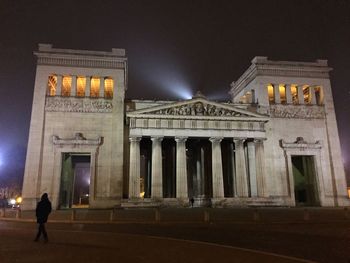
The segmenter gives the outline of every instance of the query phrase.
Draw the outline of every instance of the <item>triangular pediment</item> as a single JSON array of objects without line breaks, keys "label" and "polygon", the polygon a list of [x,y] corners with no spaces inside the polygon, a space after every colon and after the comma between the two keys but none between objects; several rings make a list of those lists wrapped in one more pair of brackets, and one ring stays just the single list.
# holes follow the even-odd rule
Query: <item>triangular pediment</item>
[{"label": "triangular pediment", "polygon": [[240,118],[238,117],[247,118],[266,118],[266,116],[260,114],[236,107],[232,105],[223,103],[213,102],[208,100],[204,98],[195,98],[189,100],[171,103],[163,105],[154,106],[133,111],[129,111],[127,114],[128,117],[155,116],[167,116],[190,117],[222,117],[233,118],[231,117]]}]

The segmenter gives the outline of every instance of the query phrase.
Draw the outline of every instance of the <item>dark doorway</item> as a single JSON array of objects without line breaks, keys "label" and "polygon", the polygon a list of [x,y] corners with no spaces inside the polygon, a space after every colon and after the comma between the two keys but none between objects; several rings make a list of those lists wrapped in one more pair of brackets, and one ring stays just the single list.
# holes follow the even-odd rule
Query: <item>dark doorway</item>
[{"label": "dark doorway", "polygon": [[90,174],[90,155],[82,153],[62,153],[62,168],[60,190],[60,201],[59,208],[83,208],[88,207],[89,203]]},{"label": "dark doorway", "polygon": [[314,156],[292,156],[292,163],[294,183],[294,189],[296,205],[299,206],[318,206],[319,204],[318,191],[316,178],[315,171]]},{"label": "dark doorway", "polygon": [[188,139],[186,143],[187,166],[188,180],[188,191],[189,197],[193,197],[201,202],[206,202],[206,200],[212,197],[212,156],[211,144],[208,139],[201,139]]},{"label": "dark doorway", "polygon": [[162,142],[162,154],[163,182],[163,197],[166,198],[175,198],[176,196],[176,143],[174,139],[175,138],[164,138]]},{"label": "dark doorway", "polygon": [[140,143],[140,197],[143,198],[150,198],[151,196],[151,183],[152,151],[152,142],[150,138],[142,138],[141,142]]}]

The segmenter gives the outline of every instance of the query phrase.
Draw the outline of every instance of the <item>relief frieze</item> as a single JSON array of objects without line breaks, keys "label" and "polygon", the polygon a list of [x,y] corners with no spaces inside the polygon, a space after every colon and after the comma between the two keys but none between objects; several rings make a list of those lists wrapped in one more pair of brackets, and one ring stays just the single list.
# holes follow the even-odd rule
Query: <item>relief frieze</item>
[{"label": "relief frieze", "polygon": [[239,112],[237,112],[233,110],[227,109],[213,105],[200,102],[195,102],[197,103],[188,104],[170,108],[163,109],[152,112],[148,112],[148,114],[165,115],[189,116],[235,116],[233,117],[245,116],[247,116]]},{"label": "relief frieze", "polygon": [[58,96],[54,97],[46,97],[45,110],[49,112],[68,112],[103,113],[108,113],[112,112],[113,106],[112,101],[101,98],[87,98],[65,97],[61,97]]},{"label": "relief frieze", "polygon": [[321,119],[325,118],[325,116],[324,107],[315,105],[270,105],[270,116],[276,118],[290,118],[311,119]]}]

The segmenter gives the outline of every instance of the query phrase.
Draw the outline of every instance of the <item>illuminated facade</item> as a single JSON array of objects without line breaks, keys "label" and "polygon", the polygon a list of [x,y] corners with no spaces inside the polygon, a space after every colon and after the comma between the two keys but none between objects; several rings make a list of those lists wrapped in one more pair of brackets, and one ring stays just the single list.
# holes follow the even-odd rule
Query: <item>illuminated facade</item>
[{"label": "illuminated facade", "polygon": [[39,45],[39,51],[34,53],[38,59],[32,114],[23,189],[23,209],[33,209],[42,192],[48,192],[56,209],[76,207],[108,208],[117,206],[126,207],[187,206],[192,198],[195,206],[212,206],[219,207],[244,206],[348,206],[349,203],[329,77],[329,68],[326,61],[300,62],[271,61],[264,57],[255,57],[248,69],[231,87],[232,103],[212,102],[199,92],[191,99],[177,102],[136,100],[124,101],[127,84],[127,60],[123,49],[114,49],[110,52],[103,52],[57,49],[49,45]]}]

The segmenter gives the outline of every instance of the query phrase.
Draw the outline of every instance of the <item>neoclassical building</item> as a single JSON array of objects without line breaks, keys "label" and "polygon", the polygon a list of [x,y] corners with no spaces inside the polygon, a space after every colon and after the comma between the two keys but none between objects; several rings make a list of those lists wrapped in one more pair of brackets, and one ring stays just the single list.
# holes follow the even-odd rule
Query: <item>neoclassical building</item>
[{"label": "neoclassical building", "polygon": [[324,59],[310,62],[271,61],[266,57],[254,57],[251,65],[238,80],[232,83],[229,92],[232,99],[229,103],[209,100],[198,91],[190,100],[171,101],[125,100],[127,88],[127,57],[124,49],[113,49],[109,52],[63,49],[55,48],[48,44],[39,44],[39,49],[34,53],[37,58],[37,67],[23,188],[23,209],[33,209],[42,193],[47,192],[52,200],[54,209],[78,207],[103,208],[126,207],[187,206],[192,198],[195,206],[229,207],[235,206],[350,206],[341,152],[329,74],[331,70]]}]

